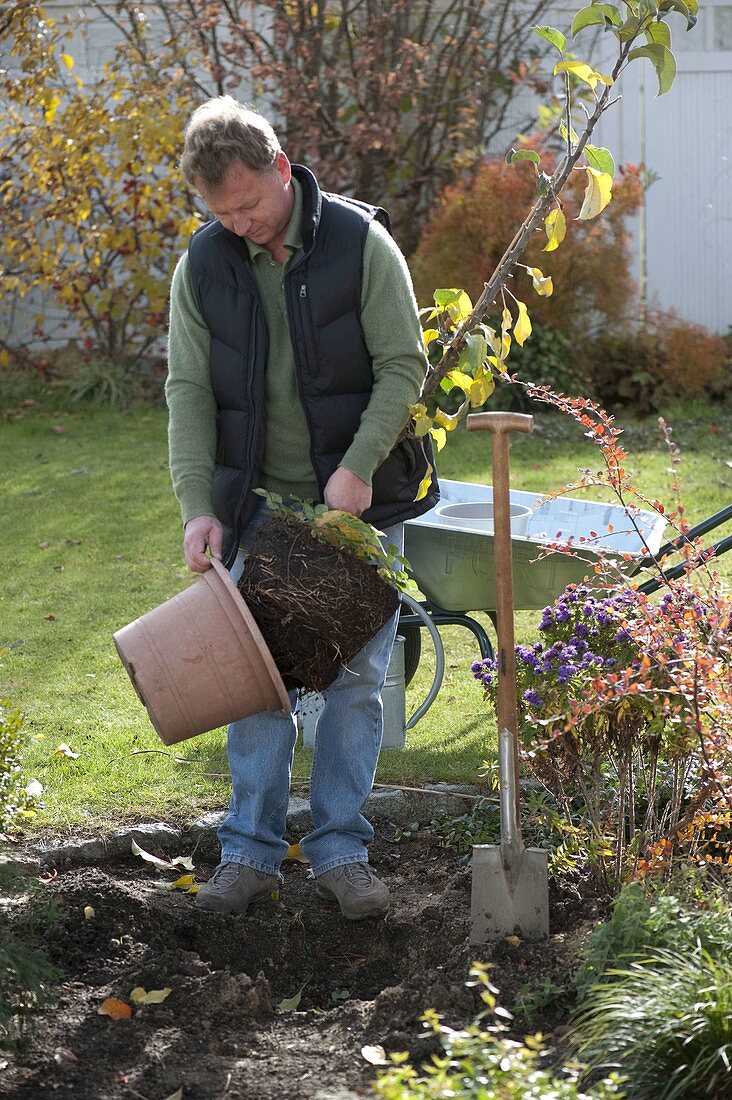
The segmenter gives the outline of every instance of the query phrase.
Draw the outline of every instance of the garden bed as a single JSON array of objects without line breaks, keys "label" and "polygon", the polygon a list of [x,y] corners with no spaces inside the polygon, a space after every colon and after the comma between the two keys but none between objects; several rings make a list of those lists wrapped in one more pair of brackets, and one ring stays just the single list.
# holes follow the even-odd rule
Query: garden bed
[{"label": "garden bed", "polygon": [[[481,1007],[476,993],[465,985],[472,961],[488,961],[503,1005],[515,1012],[515,1037],[537,1030],[561,1036],[569,1005],[560,992],[569,981],[577,949],[607,909],[588,888],[580,893],[566,884],[551,885],[551,937],[539,944],[501,942],[479,949],[468,945],[471,871],[424,832],[403,836],[384,825],[371,851],[371,862],[392,889],[392,908],[386,920],[350,923],[317,902],[307,868],[295,862],[286,863],[280,901],[243,917],[198,912],[193,896],[158,890],[154,884],[174,878],[136,857],[90,866],[63,864],[45,888],[59,911],[42,940],[62,975],[59,1001],[45,1008],[18,1051],[0,1056],[0,1094],[29,1098],[51,1095],[81,1100],[141,1097],[152,1100],[225,1097],[229,1100],[341,1100],[366,1095],[376,1069],[361,1054],[363,1046],[382,1044],[387,1052],[406,1050],[419,1063],[437,1049],[434,1039],[425,1035],[419,1016],[428,1006],[437,1010],[452,1027],[467,1024]],[[173,990],[163,1003],[139,1008],[131,1019],[113,1020],[96,1011],[108,996],[128,1001],[131,990],[136,987]],[[203,881],[213,868],[215,856],[196,853],[196,876]],[[516,1008],[522,997],[534,1009],[529,1021]],[[301,993],[296,1009],[281,1006]]]}]

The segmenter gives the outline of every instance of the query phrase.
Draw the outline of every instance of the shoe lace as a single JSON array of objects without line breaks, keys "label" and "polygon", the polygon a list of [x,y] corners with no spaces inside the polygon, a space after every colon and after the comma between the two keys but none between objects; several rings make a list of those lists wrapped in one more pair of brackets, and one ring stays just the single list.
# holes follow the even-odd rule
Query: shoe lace
[{"label": "shoe lace", "polygon": [[225,862],[217,867],[211,879],[212,883],[219,887],[226,888],[234,883],[242,870],[242,866],[234,862]]},{"label": "shoe lace", "polygon": [[370,887],[373,880],[373,873],[368,864],[361,862],[356,862],[345,867],[344,875],[354,887]]}]

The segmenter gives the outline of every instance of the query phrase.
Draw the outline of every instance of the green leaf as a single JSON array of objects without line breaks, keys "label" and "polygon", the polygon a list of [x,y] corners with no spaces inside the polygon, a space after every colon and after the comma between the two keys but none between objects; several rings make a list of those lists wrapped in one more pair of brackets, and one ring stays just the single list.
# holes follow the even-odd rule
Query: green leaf
[{"label": "green leaf", "polygon": [[302,994],[302,988],[291,998],[281,1000],[277,1006],[280,1011],[295,1011],[298,1007],[300,1003]]},{"label": "green leaf", "polygon": [[560,31],[550,26],[544,25],[540,26],[534,26],[531,30],[557,48],[562,54],[566,47],[566,36]]},{"label": "green leaf", "polygon": [[664,45],[670,49],[671,47],[671,36],[670,29],[664,21],[651,23],[645,30],[646,39],[650,43],[658,43]]},{"label": "green leaf", "polygon": [[454,323],[458,323],[468,317],[472,311],[472,303],[470,298],[464,290],[455,288],[441,288],[434,291],[434,299],[436,307],[442,311],[447,312]]},{"label": "green leaf", "polygon": [[581,8],[574,17],[571,27],[571,34],[573,38],[583,29],[592,25],[601,25],[605,27],[609,24],[616,27],[621,26],[622,18],[619,10],[611,4],[600,3]]},{"label": "green leaf", "polygon": [[516,150],[512,148],[505,158],[508,165],[521,161],[530,161],[537,165],[541,164],[539,154],[532,150],[526,149]]},{"label": "green leaf", "polygon": [[549,193],[552,183],[552,177],[545,172],[542,171],[537,177],[536,183],[537,185],[537,190],[540,196],[544,197]]},{"label": "green leaf", "polygon": [[584,154],[588,164],[599,172],[614,176],[615,168],[614,160],[610,151],[605,148],[588,144],[585,145]]},{"label": "green leaf", "polygon": [[631,50],[627,57],[629,61],[639,58],[648,58],[654,66],[657,75],[659,87],[658,96],[666,93],[672,87],[676,73],[676,65],[674,56],[670,49],[661,43],[653,43],[648,45]]},{"label": "green leaf", "polygon": [[484,363],[488,351],[488,347],[486,339],[478,333],[471,333],[466,337],[465,346],[459,358],[458,366],[463,370],[467,369],[473,373]]}]

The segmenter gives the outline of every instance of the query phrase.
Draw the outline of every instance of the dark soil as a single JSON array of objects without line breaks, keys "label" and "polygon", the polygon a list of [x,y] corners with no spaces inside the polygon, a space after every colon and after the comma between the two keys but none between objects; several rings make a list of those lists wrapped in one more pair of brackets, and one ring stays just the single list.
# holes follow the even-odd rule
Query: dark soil
[{"label": "dark soil", "polygon": [[303,687],[310,691],[323,691],[333,682],[341,670],[374,636],[396,610],[399,603],[395,590],[379,576],[375,568],[355,558],[352,554],[314,538],[311,526],[294,519],[274,516],[265,523],[256,534],[238,586],[258,625],[287,688]]},{"label": "dark soil", "polygon": [[[193,896],[160,891],[155,885],[175,877],[137,859],[92,868],[62,867],[44,888],[59,911],[43,938],[47,951],[63,975],[57,1002],[44,1008],[16,1051],[0,1053],[0,1094],[24,1098],[67,1097],[76,1100],[138,1098],[162,1100],[180,1093],[184,1100],[338,1100],[349,1095],[366,1096],[375,1070],[360,1053],[364,1045],[382,1044],[387,1051],[407,1050],[418,1065],[437,1049],[418,1019],[427,1006],[436,1009],[453,1028],[469,1023],[480,1007],[476,992],[465,985],[472,960],[490,961],[502,1004],[516,1013],[515,1037],[537,1030],[560,1036],[569,1006],[560,989],[568,985],[578,948],[595,922],[605,916],[598,901],[561,886],[552,886],[550,940],[539,944],[499,942],[480,949],[468,945],[471,872],[425,834],[399,840],[385,828],[371,850],[371,862],[392,889],[392,907],[387,919],[349,923],[317,901],[304,865],[287,863],[279,901],[245,916],[221,916],[198,911]],[[96,1012],[108,996],[126,1000],[137,985],[149,990],[173,989],[165,1003],[138,1008],[131,1019],[115,1021]],[[195,855],[198,880],[206,879],[216,859]],[[300,991],[297,1010],[278,1007]],[[516,1006],[523,1001],[534,1009],[529,1019]],[[93,906],[94,918],[85,919],[85,906]]]}]

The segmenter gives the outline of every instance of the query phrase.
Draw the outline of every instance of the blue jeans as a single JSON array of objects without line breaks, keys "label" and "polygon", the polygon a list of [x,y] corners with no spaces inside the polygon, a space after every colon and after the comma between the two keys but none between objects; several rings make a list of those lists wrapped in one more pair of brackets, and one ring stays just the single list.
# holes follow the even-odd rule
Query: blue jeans
[{"label": "blue jeans", "polygon": [[[317,724],[311,779],[311,810],[313,829],[300,843],[316,876],[342,864],[368,861],[367,848],[375,832],[360,810],[372,789],[383,731],[383,715],[381,697],[397,627],[398,612],[351,662],[324,693],[325,704]],[[265,712],[230,724],[227,737],[227,755],[232,778],[232,796],[227,817],[218,832],[222,850],[221,859],[245,865],[275,875],[289,847],[284,837],[289,798],[292,762],[297,733],[294,715],[284,717],[280,712]],[[238,581],[248,548],[257,529],[269,518],[263,501],[244,535],[242,546],[230,574]],[[386,530],[387,540],[403,548],[403,525],[399,524]],[[293,691],[289,694],[293,708],[297,694]]]}]

